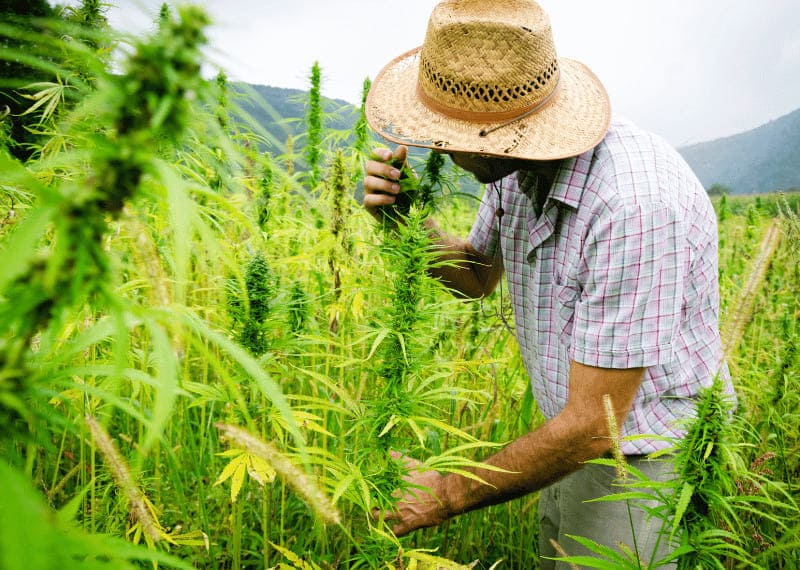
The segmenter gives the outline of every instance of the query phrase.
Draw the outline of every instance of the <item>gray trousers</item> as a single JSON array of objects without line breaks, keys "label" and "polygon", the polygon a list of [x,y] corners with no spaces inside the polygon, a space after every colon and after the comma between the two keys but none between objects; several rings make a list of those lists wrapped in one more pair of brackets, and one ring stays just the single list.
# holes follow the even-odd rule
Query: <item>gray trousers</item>
[{"label": "gray trousers", "polygon": [[[658,539],[663,524],[660,519],[651,518],[632,501],[585,502],[599,497],[631,490],[615,485],[616,473],[614,467],[589,464],[540,491],[539,507],[541,570],[565,570],[573,567],[568,564],[543,558],[561,556],[551,543],[551,539],[556,541],[569,556],[597,556],[567,535],[573,535],[587,538],[620,552],[619,544],[623,543],[641,559],[643,568],[648,568],[652,558],[654,562],[666,557],[672,548],[668,543],[669,525],[664,525],[665,535]],[[650,460],[643,456],[627,456],[628,462],[641,471],[651,480],[664,481],[674,477],[674,463],[668,459]],[[676,568],[674,564],[660,568]],[[653,552],[657,545],[655,558]]]}]

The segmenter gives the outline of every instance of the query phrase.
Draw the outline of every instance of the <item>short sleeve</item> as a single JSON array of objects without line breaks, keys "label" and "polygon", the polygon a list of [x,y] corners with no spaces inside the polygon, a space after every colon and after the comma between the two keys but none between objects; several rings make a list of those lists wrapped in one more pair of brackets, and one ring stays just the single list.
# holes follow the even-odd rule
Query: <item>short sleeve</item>
[{"label": "short sleeve", "polygon": [[608,368],[633,368],[667,364],[673,360],[673,340],[677,335],[680,322],[685,277],[689,263],[689,250],[683,226],[672,209],[661,203],[647,203],[621,207],[598,219],[589,232],[583,249],[581,293],[576,305],[570,350],[572,359],[587,365]]},{"label": "short sleeve", "polygon": [[498,245],[498,231],[497,224],[494,223],[497,207],[497,193],[495,190],[495,183],[486,186],[479,208],[476,219],[474,222],[468,237],[468,241],[476,251],[487,257],[492,258],[495,256]]}]

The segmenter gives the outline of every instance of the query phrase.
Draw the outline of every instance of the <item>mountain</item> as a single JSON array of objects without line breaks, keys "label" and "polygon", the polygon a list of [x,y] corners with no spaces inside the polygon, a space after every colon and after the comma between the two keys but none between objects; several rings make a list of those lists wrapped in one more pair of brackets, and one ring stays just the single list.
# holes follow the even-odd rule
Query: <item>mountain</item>
[{"label": "mountain", "polygon": [[[251,116],[254,121],[265,129],[281,143],[285,143],[288,136],[296,137],[305,131],[302,121],[306,114],[307,91],[241,83],[233,83],[232,88],[239,96],[237,102],[242,109]],[[358,108],[342,100],[327,99],[323,97],[323,111],[325,115],[325,128],[340,131],[350,131],[357,120],[359,112]],[[295,152],[301,148],[303,143],[301,139],[295,148]]]},{"label": "mountain", "polygon": [[694,169],[700,180],[707,189],[716,184],[726,187],[731,194],[742,194],[761,193],[781,190],[800,189],[800,109],[751,130],[728,137],[685,147],[678,149],[685,159]]},{"label": "mountain", "polygon": [[[718,184],[731,194],[763,193],[781,190],[800,189],[800,109],[754,129],[731,136],[680,148],[678,150],[692,167],[707,190]],[[278,140],[284,142],[289,134],[296,138],[304,129],[301,119],[305,116],[306,91],[257,85],[234,84],[236,90],[247,95],[240,104],[252,117]],[[350,131],[358,117],[358,108],[342,100],[324,99],[323,107],[326,113],[326,128],[337,131]],[[301,152],[303,142],[302,137],[296,142],[295,152]],[[413,156],[422,157],[426,152],[411,151]]]}]

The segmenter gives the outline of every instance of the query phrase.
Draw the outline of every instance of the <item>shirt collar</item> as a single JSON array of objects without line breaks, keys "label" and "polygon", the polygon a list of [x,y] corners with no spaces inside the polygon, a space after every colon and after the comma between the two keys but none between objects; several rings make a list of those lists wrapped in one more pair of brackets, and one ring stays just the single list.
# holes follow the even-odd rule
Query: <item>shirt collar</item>
[{"label": "shirt collar", "polygon": [[[590,149],[581,155],[564,159],[557,172],[551,188],[546,199],[552,199],[560,202],[574,209],[579,205],[585,186],[594,154],[594,149]],[[517,179],[520,190],[524,192],[530,191],[531,184],[528,178],[528,171],[522,170],[517,173]]]}]

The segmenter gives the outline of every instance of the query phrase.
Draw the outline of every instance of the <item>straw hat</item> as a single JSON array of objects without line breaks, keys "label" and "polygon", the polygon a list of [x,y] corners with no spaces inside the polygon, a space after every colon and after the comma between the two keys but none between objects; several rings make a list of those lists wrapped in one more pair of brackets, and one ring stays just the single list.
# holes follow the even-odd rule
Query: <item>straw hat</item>
[{"label": "straw hat", "polygon": [[530,160],[553,160],[577,155],[597,145],[605,135],[610,121],[610,105],[607,93],[598,78],[582,63],[557,57],[548,16],[535,2],[528,0],[445,0],[436,6],[430,18],[424,44],[396,58],[383,68],[373,82],[366,104],[367,119],[375,130],[390,141],[414,146]]}]

